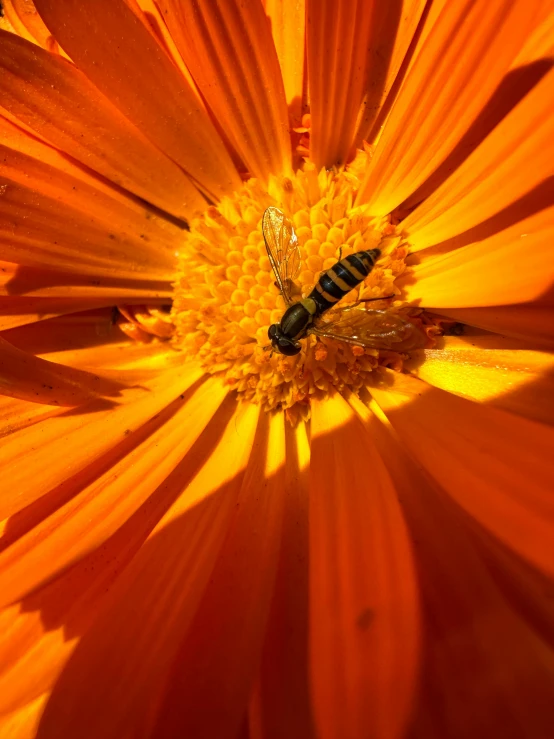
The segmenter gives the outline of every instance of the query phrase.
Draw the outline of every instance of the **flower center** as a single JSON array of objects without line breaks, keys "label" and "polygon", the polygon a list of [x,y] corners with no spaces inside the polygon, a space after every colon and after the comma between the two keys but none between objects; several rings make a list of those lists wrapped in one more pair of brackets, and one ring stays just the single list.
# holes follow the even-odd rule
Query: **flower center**
[{"label": "flower center", "polygon": [[[326,394],[332,390],[359,389],[379,363],[402,367],[402,355],[396,352],[378,350],[313,335],[302,337],[300,353],[290,357],[271,350],[268,329],[271,324],[279,324],[286,308],[267,254],[261,223],[264,210],[271,205],[280,208],[293,223],[300,249],[301,267],[291,293],[294,299],[306,298],[315,286],[321,273],[333,267],[339,259],[364,250],[379,248],[381,257],[366,279],[343,297],[341,304],[394,295],[394,280],[404,271],[408,248],[394,232],[388,218],[376,220],[353,205],[366,162],[366,154],[360,151],[355,160],[342,171],[317,171],[309,161],[294,177],[271,177],[266,190],[258,180],[250,180],[234,195],[207,209],[205,214],[191,223],[178,258],[178,271],[171,315],[175,330],[172,340],[177,348],[199,359],[208,372],[217,373],[246,400],[262,404],[268,410],[286,410],[291,421],[309,417],[309,398]],[[397,310],[402,301],[389,299],[370,303],[368,307]]]}]

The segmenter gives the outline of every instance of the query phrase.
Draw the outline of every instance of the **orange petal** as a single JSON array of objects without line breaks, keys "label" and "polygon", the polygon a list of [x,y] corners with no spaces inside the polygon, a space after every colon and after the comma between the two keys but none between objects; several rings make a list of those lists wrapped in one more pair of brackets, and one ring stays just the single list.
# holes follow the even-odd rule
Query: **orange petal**
[{"label": "orange petal", "polygon": [[104,299],[74,298],[40,298],[0,297],[0,327],[1,331],[28,324],[49,319],[66,314],[97,308],[102,308],[113,305],[113,296],[109,296]]},{"label": "orange petal", "polygon": [[231,160],[214,128],[187,81],[168,57],[153,35],[123,0],[89,0],[85,9],[80,0],[66,0],[62,5],[56,0],[34,0],[39,12],[59,43],[97,88],[109,98],[133,124],[213,196],[219,197],[238,188],[240,181]]},{"label": "orange petal", "polygon": [[176,225],[150,208],[146,209],[144,203],[89,170],[0,115],[0,138],[2,142],[2,175],[13,179],[23,185],[69,204],[84,213],[89,214],[112,225],[117,221],[119,230],[134,232],[144,241],[156,241],[160,247],[174,251],[182,241],[182,227]]},{"label": "orange petal", "polygon": [[[100,471],[87,485],[86,476],[67,483],[63,492],[62,505],[55,507],[56,494],[51,494],[42,501],[42,510],[27,509],[12,526],[8,525],[4,540],[15,541],[0,557],[0,588],[5,602],[15,601],[90,551],[98,547],[121,527],[149,498],[154,492],[174,471],[200,435],[225,398],[227,391],[219,381],[208,380],[191,396],[177,399],[154,421],[126,437],[125,443],[110,460],[105,460]],[[24,533],[18,540],[17,531]]]},{"label": "orange petal", "polygon": [[166,369],[171,363],[170,357],[174,357],[176,361],[182,361],[183,356],[179,354],[166,342],[139,343],[129,339],[114,322],[114,312],[112,308],[90,311],[58,317],[40,325],[32,324],[2,332],[3,338],[20,349],[53,361],[80,367],[114,368],[134,366],[144,360],[152,361],[156,356],[161,359],[158,369]]},{"label": "orange petal", "polygon": [[534,28],[513,64],[513,68],[522,67],[538,60],[547,60],[551,62],[554,52],[554,12],[552,6],[549,2],[545,2],[540,9],[540,12],[536,19]]},{"label": "orange petal", "polygon": [[554,157],[554,125],[551,101],[554,97],[554,71],[551,71],[499,124],[447,180],[402,222],[402,227],[408,234],[412,252],[463,233],[480,224],[479,233],[464,235],[465,243],[479,240],[552,203],[552,161]]},{"label": "orange petal", "polygon": [[[35,225],[35,230],[55,231],[71,230],[70,224],[56,224],[66,208],[68,220],[72,212],[78,224],[85,223],[90,234],[100,230],[105,231],[103,239],[108,242],[108,257],[116,266],[118,259],[118,246],[133,250],[124,261],[131,261],[134,257],[139,265],[144,258],[148,262],[173,263],[175,252],[182,242],[182,229],[152,214],[128,198],[113,197],[107,192],[98,189],[78,176],[61,171],[38,158],[43,151],[51,149],[37,142],[32,157],[8,146],[0,145],[0,179],[3,188],[0,212],[4,211],[4,238],[8,243],[4,252],[6,256],[10,248],[17,254],[16,243],[25,243],[27,221]],[[42,224],[40,214],[27,213],[20,224],[14,220],[12,211],[3,202],[9,202],[12,197],[16,203],[36,202],[35,207],[45,210],[57,208],[59,213],[51,217],[52,223]],[[76,240],[77,252],[85,251],[86,235],[85,226],[80,227],[84,229]],[[0,133],[7,128],[11,133],[16,129],[7,122],[0,119]],[[25,254],[19,261],[24,263],[27,257],[33,263],[33,258]],[[30,138],[24,132],[20,132],[22,140]],[[86,263],[86,254],[82,254],[82,261]],[[20,144],[12,137],[10,143]],[[3,272],[2,280],[6,280],[7,274]],[[65,292],[62,297],[70,297],[69,293]],[[54,240],[53,246],[62,246]],[[47,238],[46,251],[50,251]],[[137,264],[134,271],[141,271]],[[89,280],[93,284],[101,280]]]},{"label": "orange petal", "polygon": [[0,394],[48,405],[55,405],[72,407],[80,405],[100,396],[113,395],[117,394],[117,387],[95,375],[38,358],[15,347],[0,337]]},{"label": "orange petal", "polygon": [[518,414],[533,420],[554,425],[554,356],[549,352],[528,350],[523,343],[495,335],[470,335],[462,337],[449,336],[443,338],[437,348],[413,351],[405,366],[413,374],[438,388]]},{"label": "orange petal", "polygon": [[309,695],[308,672],[308,520],[310,447],[305,424],[298,424],[294,429],[286,425],[286,464],[285,505],[281,551],[256,693],[251,715],[251,722],[255,722],[256,729],[252,735],[257,739],[311,739],[315,737]]},{"label": "orange petal", "polygon": [[[28,401],[1,396],[0,399],[0,438],[13,433],[19,430],[40,422],[52,416],[61,414],[65,411],[63,407],[46,406]],[[2,524],[0,522],[0,532],[2,528]]]},{"label": "orange petal", "polygon": [[363,139],[367,137],[396,76],[425,4],[422,0],[405,0],[399,3],[369,4],[363,0],[356,2],[330,2],[319,0],[307,3],[307,59],[311,106],[310,156],[318,167],[340,165],[345,162],[354,144],[361,145]]},{"label": "orange petal", "polygon": [[9,262],[0,261],[0,296],[11,296],[16,305],[18,297],[59,298],[78,302],[84,299],[101,301],[109,298],[111,304],[134,304],[170,303],[173,291],[170,282],[141,280],[110,280],[106,278],[97,278],[23,266]]},{"label": "orange petal", "polygon": [[441,311],[442,314],[462,323],[520,339],[532,346],[554,347],[554,309],[548,305],[530,304],[532,305],[519,305],[497,306],[489,308],[446,309]]},{"label": "orange petal", "polygon": [[46,695],[43,695],[16,711],[0,718],[0,739],[35,739],[37,734],[39,719],[46,702]]},{"label": "orange petal", "polygon": [[5,109],[47,140],[82,163],[148,201],[177,215],[186,216],[203,207],[203,200],[196,189],[178,167],[166,157],[138,130],[70,63],[12,34],[1,32],[0,57],[2,103]]},{"label": "orange petal", "polygon": [[181,55],[218,122],[253,176],[266,180],[270,173],[277,174],[290,171],[290,142],[285,94],[281,74],[268,19],[260,2],[243,3],[238,0],[226,0],[216,6],[209,0],[198,0],[192,4],[182,3],[172,0],[160,0],[159,4]]},{"label": "orange petal", "polygon": [[383,378],[391,386],[380,385],[371,388],[371,392],[410,453],[462,509],[511,549],[551,577],[554,573],[554,507],[551,493],[554,482],[554,469],[551,451],[554,444],[554,429],[480,403],[476,403],[429,386],[417,379],[387,371]]},{"label": "orange petal", "polygon": [[[237,405],[233,399],[232,404],[223,409],[201,438],[194,459],[189,455],[167,484],[174,503],[140,550],[117,584],[110,603],[83,638],[56,684],[43,718],[41,728],[43,738],[65,736],[116,738],[139,731],[149,735],[155,711],[163,697],[160,692],[204,593],[237,511],[236,506],[254,436],[259,410],[250,405],[229,413]],[[267,504],[276,498],[260,495],[259,504]],[[270,519],[264,522],[271,529],[272,523]]]},{"label": "orange petal", "polygon": [[121,232],[117,220],[111,223],[104,219],[79,210],[71,204],[29,188],[18,182],[19,174],[10,172],[10,177],[0,177],[0,241],[3,259],[27,266],[97,276],[110,279],[135,279],[139,274],[141,279],[157,281],[171,281],[175,268],[175,253],[161,243],[152,242],[123,221]]},{"label": "orange petal", "polygon": [[158,739],[172,736],[211,737],[235,739],[241,724],[260,657],[272,593],[279,551],[284,498],[283,494],[285,450],[284,435],[284,417],[278,414],[272,417],[262,416],[238,501],[236,513],[204,597],[184,643],[180,648],[166,682],[163,698],[151,736]]},{"label": "orange petal", "polygon": [[[553,682],[554,653],[533,631],[532,625],[521,618],[499,589],[497,577],[509,577],[511,572],[499,568],[492,574],[474,546],[473,532],[434,480],[422,471],[419,461],[411,462],[401,445],[402,440],[390,433],[390,427],[376,422],[354,397],[353,406],[365,421],[399,491],[406,520],[415,543],[416,561],[424,616],[423,665],[420,693],[413,724],[407,736],[422,739],[465,739],[498,737],[548,736],[553,716]],[[553,609],[544,587],[541,593],[544,607]]]},{"label": "orange petal", "polygon": [[[37,426],[16,432],[3,442],[0,452],[0,462],[4,467],[4,479],[7,489],[0,508],[0,519],[7,517],[29,504],[86,467],[122,441],[134,430],[139,428],[174,399],[202,375],[202,371],[192,365],[186,366],[159,374],[156,378],[140,387],[130,388],[123,392],[123,402],[116,407],[103,401],[94,401],[79,411],[52,418]],[[31,457],[34,464],[27,464]]]},{"label": "orange petal", "polygon": [[325,739],[350,737],[401,738],[411,709],[418,659],[419,611],[411,548],[393,484],[370,436],[341,396],[312,403],[312,452],[310,470],[310,652],[312,690],[318,735]]},{"label": "orange petal", "polygon": [[528,3],[514,3],[510,0],[496,0],[483,6],[470,0],[455,0],[445,4],[412,66],[396,100],[358,196],[358,203],[368,203],[372,214],[379,215],[389,213],[419,187],[448,156],[477,117],[506,73],[530,31],[540,0],[532,0]]},{"label": "orange petal", "polygon": [[[366,67],[365,91],[359,113],[354,141],[355,145],[362,149],[363,142],[371,139],[371,144],[379,134],[379,117],[384,115],[383,107],[386,101],[387,107],[393,102],[395,95],[392,89],[394,82],[398,84],[397,77],[416,32],[426,6],[425,0],[403,0],[394,8],[392,4],[375,4],[372,9],[372,21],[373,30],[371,44],[365,63]],[[387,39],[387,29],[392,17],[397,22],[396,31]],[[387,45],[387,50],[383,53],[382,45]]]},{"label": "orange petal", "polygon": [[289,108],[289,114],[295,126],[300,124],[303,108],[303,103],[307,82],[304,78],[305,55],[305,0],[266,0],[265,5],[265,10],[271,22],[271,30],[282,74],[286,98]]},{"label": "orange petal", "polygon": [[554,207],[542,211],[488,238],[454,250],[444,255],[423,257],[420,263],[405,272],[396,284],[405,289],[405,299],[432,309],[457,308],[504,305],[533,301],[547,295],[552,287],[554,262],[551,246],[554,236]]},{"label": "orange petal", "polygon": [[203,103],[199,92],[196,87],[188,69],[187,69],[171,35],[161,12],[157,4],[156,0],[125,0],[131,9],[133,9],[143,20],[147,26],[152,32],[171,59],[186,79],[192,91],[197,97],[201,107],[203,108]]},{"label": "orange petal", "polygon": [[37,44],[47,50],[54,52],[58,52],[57,43],[43,22],[38,13],[32,0],[3,0],[2,4],[4,13],[18,34],[24,38]]}]

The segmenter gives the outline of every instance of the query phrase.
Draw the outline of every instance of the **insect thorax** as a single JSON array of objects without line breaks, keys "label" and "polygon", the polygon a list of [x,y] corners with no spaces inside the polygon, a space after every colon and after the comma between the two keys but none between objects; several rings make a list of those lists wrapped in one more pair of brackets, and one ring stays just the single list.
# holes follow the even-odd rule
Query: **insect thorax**
[{"label": "insect thorax", "polygon": [[313,318],[317,311],[315,302],[311,298],[307,298],[291,305],[285,312],[281,320],[281,330],[286,336],[292,340],[297,340],[301,338],[305,335],[308,328],[311,325]]}]

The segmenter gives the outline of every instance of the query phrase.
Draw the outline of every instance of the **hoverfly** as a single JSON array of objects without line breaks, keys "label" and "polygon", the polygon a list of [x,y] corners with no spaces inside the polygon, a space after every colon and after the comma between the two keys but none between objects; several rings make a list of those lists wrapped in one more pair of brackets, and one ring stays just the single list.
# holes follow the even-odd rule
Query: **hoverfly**
[{"label": "hoverfly", "polygon": [[[346,294],[356,287],[368,276],[381,253],[379,249],[364,250],[340,259],[328,270],[320,274],[317,284],[307,297],[293,303],[292,294],[293,282],[300,270],[300,252],[297,238],[292,223],[280,209],[272,206],[265,210],[262,220],[262,230],[269,260],[276,278],[276,283],[287,306],[280,322],[270,325],[268,333],[272,348],[285,355],[297,355],[301,350],[300,340],[311,334],[338,340],[367,348],[404,351],[425,345],[425,337],[414,325],[400,315],[383,310],[368,310],[355,307],[370,300],[363,300],[343,306],[336,305]],[[321,318],[328,311],[326,318]]]}]

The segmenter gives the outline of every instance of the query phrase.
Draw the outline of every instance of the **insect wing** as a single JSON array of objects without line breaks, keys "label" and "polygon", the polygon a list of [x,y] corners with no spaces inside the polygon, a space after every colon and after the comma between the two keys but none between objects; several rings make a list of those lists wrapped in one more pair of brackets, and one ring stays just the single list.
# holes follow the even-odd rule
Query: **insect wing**
[{"label": "insect wing", "polygon": [[327,315],[329,320],[320,319],[311,331],[317,335],[324,336],[369,348],[405,351],[423,347],[426,342],[426,337],[417,327],[404,317],[389,311],[377,310],[364,310],[348,307],[333,309]]},{"label": "insect wing", "polygon": [[296,235],[292,223],[281,210],[275,207],[268,207],[264,213],[262,220],[262,231],[269,259],[279,288],[287,305],[291,305],[292,284],[300,269],[300,252]]}]

